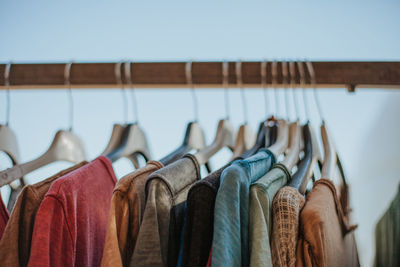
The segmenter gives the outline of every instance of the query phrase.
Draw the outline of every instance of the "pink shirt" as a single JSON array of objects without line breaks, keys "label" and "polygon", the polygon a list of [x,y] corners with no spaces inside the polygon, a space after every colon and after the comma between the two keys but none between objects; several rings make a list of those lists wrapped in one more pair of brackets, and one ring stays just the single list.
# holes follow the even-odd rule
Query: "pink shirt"
[{"label": "pink shirt", "polygon": [[99,266],[101,262],[112,193],[116,180],[111,163],[107,158],[102,156],[53,182],[49,190],[46,194],[37,212],[32,239],[32,246],[28,266]]}]

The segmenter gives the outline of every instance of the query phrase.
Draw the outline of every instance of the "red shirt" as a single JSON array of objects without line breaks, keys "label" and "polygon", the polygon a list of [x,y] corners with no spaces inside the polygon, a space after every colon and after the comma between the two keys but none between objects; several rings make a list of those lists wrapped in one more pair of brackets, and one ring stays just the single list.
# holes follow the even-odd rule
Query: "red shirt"
[{"label": "red shirt", "polygon": [[32,240],[31,254],[29,260],[28,266],[100,266],[102,256],[112,192],[116,182],[116,178],[110,161],[102,156],[53,182],[49,190],[46,194],[40,206],[36,216]]},{"label": "red shirt", "polygon": [[0,195],[0,240],[2,236],[6,227],[7,223],[9,219],[9,214],[7,209]]}]

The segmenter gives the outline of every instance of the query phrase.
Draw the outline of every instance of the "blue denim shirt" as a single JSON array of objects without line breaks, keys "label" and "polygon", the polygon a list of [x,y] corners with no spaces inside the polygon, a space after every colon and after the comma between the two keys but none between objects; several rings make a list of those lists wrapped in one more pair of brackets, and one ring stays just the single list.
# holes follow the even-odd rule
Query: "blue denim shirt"
[{"label": "blue denim shirt", "polygon": [[222,266],[249,266],[248,230],[249,222],[249,188],[251,184],[266,174],[275,162],[275,157],[268,149],[263,149],[254,155],[246,159],[233,162],[232,165],[225,169],[221,175],[220,186],[216,198],[214,214],[214,233],[212,247],[212,251],[211,266],[217,267]]}]

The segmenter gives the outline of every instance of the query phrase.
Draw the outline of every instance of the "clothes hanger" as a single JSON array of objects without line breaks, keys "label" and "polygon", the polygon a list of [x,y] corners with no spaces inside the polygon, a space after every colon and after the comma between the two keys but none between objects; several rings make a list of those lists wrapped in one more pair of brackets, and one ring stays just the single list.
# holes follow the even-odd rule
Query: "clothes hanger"
[{"label": "clothes hanger", "polygon": [[[12,165],[18,164],[19,160],[19,148],[16,136],[15,134],[9,126],[10,110],[10,89],[9,76],[11,68],[11,63],[6,65],[4,74],[5,86],[7,88],[6,92],[7,98],[6,119],[6,123],[4,125],[0,125],[0,151],[2,151],[11,159]],[[18,184],[14,182],[10,184],[11,191],[9,197],[7,205],[7,209],[11,212],[12,209],[19,193],[25,185],[25,182],[22,176]]]},{"label": "clothes hanger", "polygon": [[82,143],[78,136],[77,136],[72,132],[73,118],[73,112],[72,91],[69,78],[71,65],[70,63],[65,66],[65,81],[68,88],[70,102],[70,128],[67,130],[58,130],[50,146],[46,152],[36,159],[22,164],[18,164],[4,171],[0,172],[0,186],[8,184],[41,167],[57,161],[67,161],[76,164],[86,159],[84,148]]},{"label": "clothes hanger", "polygon": [[[286,166],[289,171],[291,171],[299,159],[299,155],[301,150],[301,130],[299,124],[299,112],[296,99],[295,97],[294,88],[296,74],[295,69],[295,65],[292,60],[289,64],[289,71],[291,80],[290,84],[292,89],[293,102],[295,106],[295,109],[297,116],[296,120],[289,125],[289,146],[285,153],[285,157],[281,163]],[[301,79],[300,83],[303,84],[304,81]]]},{"label": "clothes hanger", "polygon": [[268,117],[269,112],[268,111],[268,100],[266,88],[267,76],[267,62],[265,59],[261,64],[260,71],[262,87],[263,87],[265,103],[266,113],[266,119],[260,123],[258,129],[255,143],[252,148],[248,150],[241,155],[242,158],[246,158],[256,153],[259,149],[267,147],[274,143],[276,139],[277,132],[277,128],[274,122],[276,122],[274,115]]},{"label": "clothes hanger", "polygon": [[[186,129],[183,142],[179,147],[169,154],[161,159],[160,162],[165,166],[181,158],[187,153],[192,150],[201,151],[205,146],[205,138],[204,133],[198,121],[198,105],[193,83],[192,76],[192,60],[186,63],[185,71],[187,84],[190,86],[193,98],[193,102],[195,119],[194,121],[188,123]],[[208,163],[206,163],[207,172],[211,172],[211,170]]]},{"label": "clothes hanger", "polygon": [[[268,149],[277,157],[283,153],[287,149],[289,140],[289,130],[287,122],[285,120],[279,119],[277,122],[278,126],[277,131],[277,138],[276,140]],[[282,67],[283,83],[286,88],[288,73],[287,66],[287,62],[282,62]],[[273,64],[272,67],[274,84],[277,84],[276,83],[277,69],[276,71],[277,64]],[[287,110],[287,116],[289,119],[289,110]],[[287,101],[286,106],[288,106],[288,102]]]},{"label": "clothes hanger", "polygon": [[[301,194],[305,194],[308,182],[312,175],[313,175],[314,167],[319,167],[322,165],[316,163],[321,163],[321,156],[317,141],[315,135],[313,134],[313,130],[309,121],[302,127],[303,138],[304,144],[304,156],[299,162],[297,171],[292,177],[292,179],[289,185],[297,189]],[[305,79],[303,65],[298,62],[299,71],[301,79]],[[303,94],[304,105],[307,117],[309,117],[306,100],[305,93],[303,90]]]},{"label": "clothes hanger", "polygon": [[[140,167],[137,161],[139,155],[141,156],[147,161],[151,159],[151,156],[146,136],[144,132],[137,122],[127,124],[121,136],[119,144],[113,150],[106,154],[106,157],[113,162],[123,157],[127,158],[132,161],[136,169]],[[124,91],[125,90],[121,75],[121,68],[122,62],[115,64],[115,71],[117,82],[121,85],[121,89]],[[131,62],[127,62],[124,64],[125,68],[125,75],[129,86],[132,87],[130,67]]]},{"label": "clothes hanger", "polygon": [[198,152],[194,155],[199,164],[202,165],[206,163],[216,152],[220,151],[223,147],[227,147],[233,151],[234,147],[235,133],[232,125],[229,120],[229,107],[227,90],[228,84],[228,77],[229,73],[228,66],[229,68],[228,62],[223,62],[222,66],[223,70],[223,82],[225,90],[225,103],[227,114],[227,118],[220,120],[217,127],[217,131],[214,139],[212,143],[208,146]]},{"label": "clothes hanger", "polygon": [[324,151],[324,155],[321,174],[321,177],[329,179],[332,179],[337,163],[337,154],[331,137],[327,129],[327,127],[323,118],[319,99],[317,94],[315,73],[311,62],[307,61],[306,65],[311,78],[311,82],[313,86],[313,93],[320,117],[322,122],[320,128],[322,140]]},{"label": "clothes hanger", "polygon": [[238,131],[234,147],[232,159],[234,159],[238,157],[246,151],[250,149],[255,144],[256,138],[251,128],[248,124],[248,117],[246,104],[245,93],[243,88],[242,75],[242,62],[237,60],[236,65],[236,75],[238,87],[240,88],[243,107],[243,113],[245,120],[243,124],[240,127]]}]

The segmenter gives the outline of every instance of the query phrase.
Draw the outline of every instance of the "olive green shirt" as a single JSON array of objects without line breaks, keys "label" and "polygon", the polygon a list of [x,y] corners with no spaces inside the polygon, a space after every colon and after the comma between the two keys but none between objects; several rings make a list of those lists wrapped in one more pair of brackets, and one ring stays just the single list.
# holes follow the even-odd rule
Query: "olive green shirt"
[{"label": "olive green shirt", "polygon": [[272,215],[271,208],[273,199],[276,193],[287,183],[290,178],[290,173],[284,165],[278,163],[273,166],[271,170],[256,182],[251,185],[250,190],[249,222],[249,238],[250,260],[250,266],[272,266],[270,243],[270,236],[272,228]]}]

